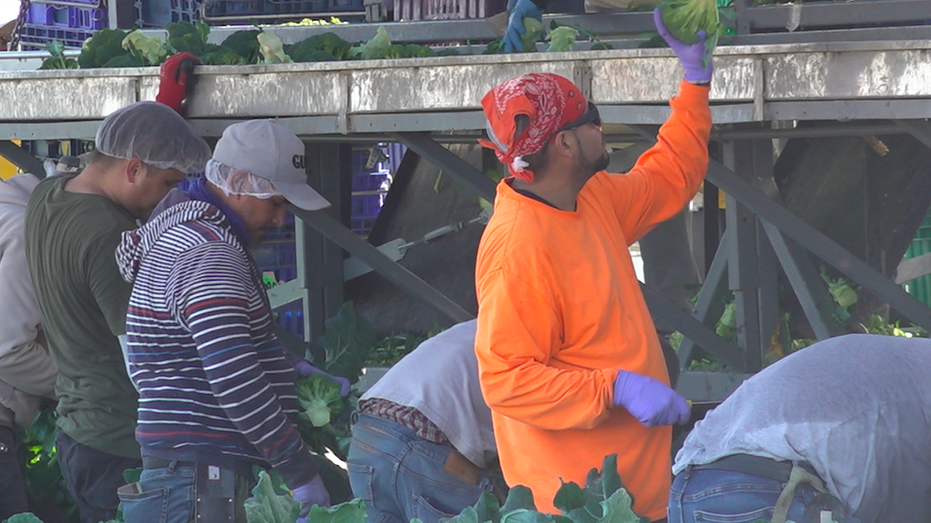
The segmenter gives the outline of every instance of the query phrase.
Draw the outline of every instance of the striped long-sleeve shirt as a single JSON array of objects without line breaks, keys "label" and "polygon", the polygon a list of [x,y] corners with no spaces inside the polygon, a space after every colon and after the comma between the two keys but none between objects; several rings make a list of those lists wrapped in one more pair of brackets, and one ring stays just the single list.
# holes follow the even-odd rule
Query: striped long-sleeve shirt
[{"label": "striped long-sleeve shirt", "polygon": [[140,229],[125,233],[116,255],[124,278],[134,283],[126,322],[130,376],[140,392],[136,437],[144,454],[222,466],[246,473],[253,464],[271,464],[293,489],[310,481],[317,473],[309,452],[302,441],[293,420],[299,408],[294,386],[295,372],[273,330],[270,308],[255,265],[220,210],[205,202],[191,200],[168,208]]}]

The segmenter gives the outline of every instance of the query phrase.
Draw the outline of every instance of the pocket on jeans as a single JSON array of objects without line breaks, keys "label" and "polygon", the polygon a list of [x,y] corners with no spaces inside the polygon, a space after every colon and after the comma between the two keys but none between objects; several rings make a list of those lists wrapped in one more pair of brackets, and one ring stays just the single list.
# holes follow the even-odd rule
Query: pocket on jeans
[{"label": "pocket on jeans", "polygon": [[374,498],[373,494],[374,468],[370,466],[356,463],[349,462],[347,465],[351,489],[355,497],[361,498],[368,503],[372,503]]},{"label": "pocket on jeans", "polygon": [[773,508],[764,508],[747,512],[723,514],[699,510],[694,510],[694,520],[698,522],[719,523],[753,523],[761,520],[768,521],[772,518]]},{"label": "pocket on jeans", "polygon": [[416,492],[412,494],[413,498],[412,511],[412,518],[420,519],[424,523],[435,523],[444,518],[450,518],[458,514],[451,514],[437,508],[428,500],[423,496]]},{"label": "pocket on jeans", "polygon": [[167,517],[168,503],[170,490],[166,487],[159,488],[148,491],[139,492],[140,483],[135,483],[119,488],[118,493],[123,513],[123,518],[126,523],[164,523]]}]

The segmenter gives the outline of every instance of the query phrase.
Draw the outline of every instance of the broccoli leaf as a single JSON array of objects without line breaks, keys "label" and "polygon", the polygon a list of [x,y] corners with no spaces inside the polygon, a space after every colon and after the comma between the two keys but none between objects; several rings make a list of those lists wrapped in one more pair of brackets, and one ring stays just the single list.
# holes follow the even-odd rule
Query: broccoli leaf
[{"label": "broccoli leaf", "polygon": [[366,508],[363,500],[358,498],[351,501],[346,502],[327,508],[322,507],[315,505],[311,509],[305,521],[316,523],[364,523],[366,520]]},{"label": "broccoli leaf", "polygon": [[264,64],[293,63],[293,60],[284,52],[281,40],[273,34],[262,31],[257,36],[260,52],[264,58]]},{"label": "broccoli leaf", "polygon": [[362,46],[360,57],[362,59],[378,59],[385,58],[391,47],[391,42],[386,30],[383,26],[379,26],[376,31],[376,35]]},{"label": "broccoli leaf", "polygon": [[173,22],[166,25],[166,29],[168,32],[168,45],[172,47],[176,52],[189,52],[198,56],[202,55],[206,49],[209,32],[209,26],[199,19],[196,25],[186,21]]},{"label": "broccoli leaf", "polygon": [[245,501],[244,506],[248,523],[275,523],[292,522],[296,520],[299,514],[301,506],[291,495],[280,495],[275,492],[274,484],[267,471],[261,471],[258,476],[258,481],[252,492],[252,496]]},{"label": "broccoli leaf", "polygon": [[125,31],[118,29],[101,29],[83,43],[81,52],[78,58],[78,62],[81,68],[94,68],[101,67],[115,57],[130,54],[122,46],[122,42],[126,35]]},{"label": "broccoli leaf", "polygon": [[325,351],[326,359],[320,367],[328,373],[347,378],[352,383],[358,382],[363,367],[376,342],[375,334],[370,324],[362,318],[358,317],[351,302],[345,302],[335,316],[326,321],[325,334],[319,338],[318,343]]},{"label": "broccoli leaf", "polygon": [[[577,523],[624,523],[628,521],[639,523],[640,519],[630,509],[632,501],[628,493],[623,489],[617,470],[616,453],[604,457],[602,472],[594,468],[588,473],[584,490],[573,482],[562,484],[554,499],[554,505],[567,517]],[[623,519],[631,517],[635,519]]]},{"label": "broccoli leaf", "polygon": [[43,523],[39,518],[32,513],[28,512],[14,515],[4,521],[4,523]]},{"label": "broccoli leaf", "polygon": [[137,29],[126,35],[122,42],[122,47],[130,52],[134,56],[148,65],[157,65],[161,63],[167,55],[167,49],[164,42],[160,38],[147,36],[141,30]]}]

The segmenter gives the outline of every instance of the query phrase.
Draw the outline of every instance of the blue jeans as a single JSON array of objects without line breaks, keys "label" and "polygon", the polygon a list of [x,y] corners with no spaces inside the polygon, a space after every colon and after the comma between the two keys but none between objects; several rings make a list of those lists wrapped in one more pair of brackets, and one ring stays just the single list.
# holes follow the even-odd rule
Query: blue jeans
[{"label": "blue jeans", "polygon": [[77,503],[82,523],[94,523],[115,519],[119,503],[117,489],[126,483],[123,477],[124,470],[142,467],[141,460],[118,456],[81,444],[60,429],[57,433],[57,454],[66,487]]},{"label": "blue jeans", "polygon": [[349,479],[354,495],[365,500],[369,523],[408,523],[416,517],[425,523],[436,523],[441,518],[457,515],[465,508],[474,505],[484,492],[491,492],[493,484],[487,472],[482,470],[476,483],[471,485],[445,471],[444,467],[452,450],[451,446],[429,442],[417,436],[414,431],[397,423],[363,413],[358,423],[353,427],[352,440],[348,456]]},{"label": "blue jeans", "polygon": [[0,426],[0,493],[0,521],[5,520],[16,514],[29,511],[26,488],[25,473],[21,451],[21,444],[14,429],[4,426]]},{"label": "blue jeans", "polygon": [[[195,467],[189,463],[172,462],[167,468],[144,469],[136,486],[136,492],[121,490],[119,494],[125,523],[189,523],[202,520],[195,512]],[[247,481],[237,475],[236,480],[236,522],[245,521],[243,506],[244,501],[249,494]]]},{"label": "blue jeans", "polygon": [[[779,481],[751,474],[714,469],[694,470],[689,467],[674,478],[670,493],[668,512],[668,523],[716,522],[727,523],[752,523],[759,520],[770,521],[777,500],[785,484]],[[805,507],[817,495],[817,491],[806,484],[796,488],[795,495],[787,515],[787,520],[803,523]],[[856,523],[856,519],[848,517],[843,523]]]}]

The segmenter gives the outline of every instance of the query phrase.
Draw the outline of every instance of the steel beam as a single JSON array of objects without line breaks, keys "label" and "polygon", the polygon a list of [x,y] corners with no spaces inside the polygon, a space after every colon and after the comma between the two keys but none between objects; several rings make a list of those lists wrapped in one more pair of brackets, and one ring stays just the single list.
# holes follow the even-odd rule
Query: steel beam
[{"label": "steel beam", "polygon": [[[743,369],[744,357],[740,349],[719,336],[715,332],[691,315],[674,305],[648,286],[641,284],[641,288],[651,314],[655,317],[663,317],[675,324],[677,329],[686,338],[693,341],[709,353],[717,357],[726,364],[737,369]],[[680,366],[687,366],[687,361],[683,362],[680,358]]]},{"label": "steel beam", "polygon": [[758,215],[771,223],[786,235],[872,292],[914,323],[931,331],[931,308],[917,300],[887,278],[822,233],[811,226],[757,189],[749,185],[733,172],[716,161],[710,161],[707,177],[712,182]]},{"label": "steel beam", "polygon": [[8,160],[14,165],[25,172],[32,173],[41,179],[45,177],[45,171],[42,162],[9,140],[0,140],[0,155]]},{"label": "steel beam", "polygon": [[[729,246],[732,241],[733,233],[729,231],[725,231],[707,274],[700,294],[693,313],[693,317],[702,324],[708,327],[714,326],[724,309],[724,304],[722,298],[727,288],[728,256]],[[680,365],[683,369],[688,368],[689,362],[693,359],[694,347],[699,346],[704,350],[724,361],[724,357],[735,363],[732,367],[742,372],[747,371],[742,353],[739,357],[733,357],[724,352],[719,353],[715,352],[715,345],[705,345],[686,336],[682,341],[678,350]],[[735,346],[734,350],[739,351]]]},{"label": "steel beam", "polygon": [[924,120],[895,120],[894,124],[920,141],[929,148],[931,148],[931,122]]},{"label": "steel beam", "polygon": [[727,42],[733,45],[768,45],[791,44],[852,42],[881,41],[925,40],[931,38],[931,26],[906,26],[904,27],[876,27],[852,29],[853,28],[817,30],[807,30],[791,32],[774,32],[754,34],[740,34],[727,38]]},{"label": "steel beam", "polygon": [[805,251],[773,225],[761,218],[761,225],[792,287],[805,315],[819,340],[843,334],[844,330],[833,314],[834,304],[823,284],[815,265]]},{"label": "steel beam", "polygon": [[456,322],[466,321],[473,318],[471,314],[408,270],[387,257],[375,247],[359,237],[323,211],[308,212],[289,205],[292,212],[328,239],[344,249],[406,292],[423,300]]},{"label": "steel beam", "polygon": [[725,212],[727,229],[734,231],[734,240],[730,245],[728,268],[729,276],[729,288],[733,292],[736,308],[738,345],[743,348],[746,360],[745,371],[756,372],[762,368],[763,337],[760,330],[759,289],[759,272],[757,254],[756,215],[728,194]]},{"label": "steel beam", "polygon": [[931,18],[931,3],[924,0],[885,0],[873,1],[806,3],[796,5],[778,5],[754,8],[745,10],[743,15],[753,30],[767,29],[785,30],[787,21],[791,18],[793,10],[800,9],[800,22],[803,27],[839,27],[853,25],[884,25],[900,23],[911,23],[920,24]]},{"label": "steel beam", "polygon": [[680,375],[676,389],[680,394],[694,402],[719,402],[723,400],[751,375],[750,374],[726,372],[691,371],[684,371]]},{"label": "steel beam", "polygon": [[482,172],[435,141],[428,135],[424,133],[398,133],[389,135],[396,141],[401,142],[421,157],[433,164],[452,176],[455,180],[481,197],[490,202],[494,201],[496,190],[496,184]]},{"label": "steel beam", "polygon": [[833,121],[860,120],[889,120],[923,118],[931,118],[931,106],[926,99],[865,100],[854,100],[808,101],[770,101],[764,103],[764,118],[768,120],[800,120],[807,121],[824,120]]}]

